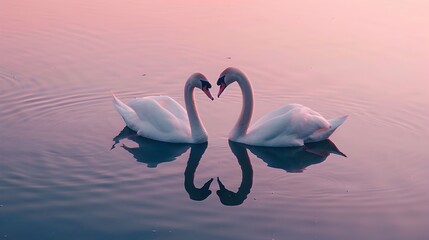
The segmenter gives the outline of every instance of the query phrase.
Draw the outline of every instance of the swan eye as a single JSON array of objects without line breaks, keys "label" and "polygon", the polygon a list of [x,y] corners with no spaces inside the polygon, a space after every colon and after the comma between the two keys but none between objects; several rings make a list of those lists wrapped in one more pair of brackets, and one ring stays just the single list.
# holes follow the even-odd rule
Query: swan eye
[{"label": "swan eye", "polygon": [[209,82],[204,80],[200,80],[202,85],[203,90],[205,88],[210,89],[212,87],[210,83]]},{"label": "swan eye", "polygon": [[221,77],[220,77],[217,82],[217,84],[219,87],[222,83],[225,84],[225,75]]}]

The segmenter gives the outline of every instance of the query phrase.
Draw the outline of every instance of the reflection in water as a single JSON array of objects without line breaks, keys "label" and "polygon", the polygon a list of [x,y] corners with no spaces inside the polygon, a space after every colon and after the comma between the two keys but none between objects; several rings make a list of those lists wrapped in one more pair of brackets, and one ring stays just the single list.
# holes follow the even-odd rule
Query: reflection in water
[{"label": "reflection in water", "polygon": [[139,162],[147,164],[147,167],[151,168],[155,168],[158,164],[166,162],[174,161],[177,157],[183,154],[190,146],[189,144],[167,143],[149,139],[138,136],[134,131],[127,127],[125,127],[117,136],[113,138],[114,143],[111,149],[115,148],[116,144],[117,144],[123,139],[127,139],[136,142],[138,145],[138,147],[129,147],[124,144],[121,147],[123,148],[133,155],[134,158]]},{"label": "reflection in water", "polygon": [[227,189],[218,177],[217,179],[220,189],[216,192],[222,204],[229,206],[234,206],[242,204],[247,197],[250,192],[251,188],[253,184],[253,171],[249,156],[246,149],[246,145],[240,143],[229,141],[229,145],[233,153],[236,157],[240,166],[242,173],[242,178],[240,186],[237,192],[235,193]]},{"label": "reflection in water", "polygon": [[212,192],[209,188],[213,180],[213,177],[209,180],[200,188],[195,187],[194,182],[194,178],[196,170],[203,155],[207,147],[207,142],[205,143],[192,145],[190,154],[188,162],[184,173],[185,177],[184,185],[186,190],[189,195],[190,199],[197,201],[201,201],[207,198]]},{"label": "reflection in water", "polygon": [[[216,192],[222,204],[229,206],[233,206],[242,204],[250,192],[253,182],[253,171],[251,163],[244,144],[229,141],[229,146],[236,157],[241,168],[242,174],[242,180],[238,191],[235,193],[227,189],[218,177],[217,179],[220,189]],[[191,151],[185,172],[185,181],[184,186],[189,195],[192,200],[201,201],[207,198],[212,192],[209,188],[214,178],[209,179],[200,189],[194,186],[194,179],[195,173],[201,159],[207,147],[207,142],[202,144],[192,145]]]},{"label": "reflection in water", "polygon": [[[227,189],[218,176],[217,181],[220,188],[216,192],[222,204],[229,206],[236,206],[242,204],[249,194],[253,184],[253,170],[247,150],[248,149],[259,158],[266,162],[270,167],[283,169],[289,172],[302,172],[306,167],[323,162],[332,153],[346,157],[335,145],[331,140],[325,140],[320,142],[306,144],[304,147],[260,147],[229,141],[229,145],[231,150],[237,159],[241,169],[242,175],[241,183],[237,192],[233,192]],[[214,178],[210,178],[201,188],[197,188],[194,183],[195,173],[201,159],[207,148],[208,143],[196,144],[180,144],[161,142],[145,138],[139,136],[132,130],[126,127],[113,139],[114,143],[112,149],[123,139],[127,139],[135,142],[140,146],[133,148],[129,147],[123,144],[121,147],[128,151],[139,162],[146,163],[148,167],[154,168],[160,163],[173,161],[179,156],[191,148],[190,154],[184,174],[185,175],[184,184],[185,189],[188,194],[190,199],[197,201],[203,201],[213,192],[209,189]]]},{"label": "reflection in water", "polygon": [[115,148],[118,143],[123,139],[128,139],[137,136],[136,132],[135,132],[129,128],[128,127],[124,127],[120,133],[116,136],[113,138],[114,144],[112,145],[111,150]]},{"label": "reflection in water", "polygon": [[251,152],[268,164],[269,167],[277,168],[286,170],[288,172],[302,172],[308,166],[320,163],[326,160],[328,156],[332,153],[346,157],[346,155],[341,152],[332,141],[328,140],[324,140],[319,142],[309,143],[302,147],[266,147],[246,146]]}]

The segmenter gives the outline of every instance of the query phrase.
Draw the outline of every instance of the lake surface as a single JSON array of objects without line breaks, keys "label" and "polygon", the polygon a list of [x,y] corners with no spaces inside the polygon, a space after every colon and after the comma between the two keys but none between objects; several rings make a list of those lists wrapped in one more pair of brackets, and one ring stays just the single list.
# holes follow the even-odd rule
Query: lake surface
[{"label": "lake surface", "polygon": [[[429,4],[425,1],[238,1],[229,2],[207,1],[59,1],[7,0],[0,4],[0,239],[301,239],[429,239],[429,140],[429,19],[427,15]],[[152,95],[169,95],[183,105],[183,84],[193,72],[202,72],[214,85],[221,72],[228,66],[240,67],[253,83],[255,99],[254,120],[282,104],[297,102],[312,108],[328,118],[349,115],[348,119],[331,137],[331,141],[311,145],[312,153],[299,148],[281,150],[253,148],[228,142],[227,137],[237,118],[241,107],[241,94],[236,84],[229,87],[220,98],[212,102],[200,91],[194,92],[199,112],[209,134],[209,144],[192,145],[160,143],[137,137],[125,125],[112,105],[111,91],[123,100]],[[212,95],[219,89],[213,86]]]}]

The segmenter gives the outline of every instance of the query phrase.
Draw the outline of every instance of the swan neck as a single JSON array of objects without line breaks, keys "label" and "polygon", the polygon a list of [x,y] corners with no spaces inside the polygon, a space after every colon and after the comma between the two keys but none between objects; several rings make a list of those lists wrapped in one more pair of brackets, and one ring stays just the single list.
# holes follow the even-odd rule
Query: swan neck
[{"label": "swan neck", "polygon": [[196,88],[189,83],[188,81],[185,85],[184,94],[186,108],[189,121],[192,138],[194,143],[199,143],[206,142],[207,140],[207,133],[202,123],[196,108],[196,106],[194,98],[194,88]]},{"label": "swan neck", "polygon": [[244,74],[237,74],[236,79],[237,77],[237,82],[241,90],[242,94],[242,107],[241,112],[237,121],[230,135],[230,139],[234,141],[246,135],[248,127],[249,127],[253,111],[253,94],[252,87],[250,82]]}]

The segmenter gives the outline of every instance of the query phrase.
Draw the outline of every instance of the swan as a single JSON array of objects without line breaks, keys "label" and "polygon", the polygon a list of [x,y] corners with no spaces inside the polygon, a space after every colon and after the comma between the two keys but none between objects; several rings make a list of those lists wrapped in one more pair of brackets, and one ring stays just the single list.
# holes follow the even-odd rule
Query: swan
[{"label": "swan", "polygon": [[250,82],[243,72],[238,69],[230,67],[226,69],[221,73],[217,83],[219,87],[218,98],[228,85],[234,82],[237,82],[242,92],[243,104],[239,117],[234,127],[230,133],[229,138],[232,141],[255,146],[282,147],[297,146],[302,146],[306,143],[313,142],[317,142],[326,139],[345,121],[348,116],[327,120],[318,113],[309,108],[299,104],[287,104],[272,111],[262,117],[249,127],[253,111],[253,95],[252,86]]},{"label": "swan", "polygon": [[194,97],[194,88],[199,88],[212,100],[214,99],[209,91],[211,85],[204,75],[200,73],[196,73],[191,75],[185,83],[184,94],[186,110],[178,103],[169,96],[150,96],[134,99],[125,104],[113,94],[113,105],[122,117],[129,128],[137,132],[137,134],[143,137],[159,141],[174,143],[202,143],[207,142],[208,138],[207,132],[202,123],[196,108]]}]

